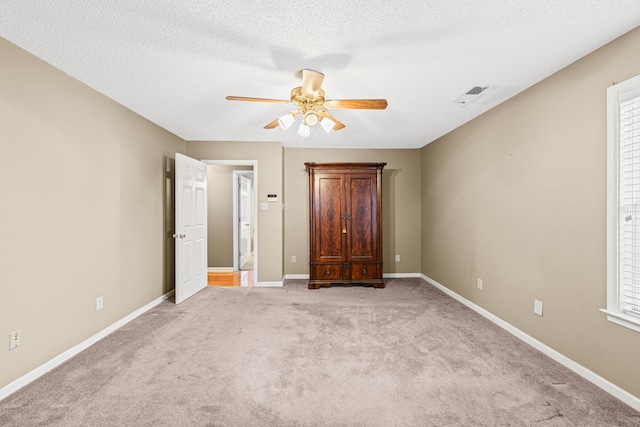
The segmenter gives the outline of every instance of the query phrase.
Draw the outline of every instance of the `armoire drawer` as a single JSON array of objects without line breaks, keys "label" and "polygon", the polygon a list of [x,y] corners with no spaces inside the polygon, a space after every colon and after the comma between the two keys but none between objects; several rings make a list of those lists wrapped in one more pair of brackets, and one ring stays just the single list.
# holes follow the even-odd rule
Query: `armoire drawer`
[{"label": "armoire drawer", "polygon": [[378,264],[373,264],[369,263],[367,264],[351,263],[351,280],[368,279],[373,279],[380,278],[378,270],[379,268]]},{"label": "armoire drawer", "polygon": [[315,265],[315,280],[342,280],[342,264],[325,264],[321,265]]}]

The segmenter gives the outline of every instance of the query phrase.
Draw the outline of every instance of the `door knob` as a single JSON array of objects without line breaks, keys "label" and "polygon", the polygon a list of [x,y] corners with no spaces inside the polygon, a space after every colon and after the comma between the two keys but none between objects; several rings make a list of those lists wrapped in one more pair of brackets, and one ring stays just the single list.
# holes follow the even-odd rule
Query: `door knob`
[{"label": "door knob", "polygon": [[173,234],[173,239],[178,238],[182,239],[186,237],[186,234]]}]

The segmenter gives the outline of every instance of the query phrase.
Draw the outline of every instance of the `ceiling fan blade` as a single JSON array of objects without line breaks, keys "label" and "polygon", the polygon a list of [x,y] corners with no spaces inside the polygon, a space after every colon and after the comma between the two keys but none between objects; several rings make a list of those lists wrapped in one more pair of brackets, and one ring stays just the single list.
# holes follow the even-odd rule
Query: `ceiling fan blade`
[{"label": "ceiling fan blade", "polygon": [[350,100],[326,100],[323,105],[327,108],[356,109],[363,109],[384,110],[387,106],[387,100],[383,99],[352,99]]},{"label": "ceiling fan blade", "polygon": [[273,129],[279,126],[279,120],[280,120],[279,118],[274,120],[265,126],[264,125],[264,129]]},{"label": "ceiling fan blade", "polygon": [[301,71],[302,75],[302,80],[301,91],[303,96],[309,98],[314,98],[318,96],[324,78],[324,74],[313,70],[308,69],[304,69]]},{"label": "ceiling fan blade", "polygon": [[262,98],[243,97],[235,96],[226,96],[225,99],[235,101],[261,102],[271,103],[288,104],[290,103],[290,101]]},{"label": "ceiling fan blade", "polygon": [[333,128],[334,131],[340,130],[346,127],[345,126],[345,125],[338,120],[336,118],[326,111],[318,111],[318,113],[317,113],[320,117],[328,119],[334,122],[335,124]]}]

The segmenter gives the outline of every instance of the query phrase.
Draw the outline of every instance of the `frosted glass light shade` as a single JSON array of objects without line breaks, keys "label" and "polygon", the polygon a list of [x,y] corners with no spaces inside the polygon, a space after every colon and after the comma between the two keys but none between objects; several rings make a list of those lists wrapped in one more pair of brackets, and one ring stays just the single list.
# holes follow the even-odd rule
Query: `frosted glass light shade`
[{"label": "frosted glass light shade", "polygon": [[295,121],[295,117],[291,114],[287,114],[281,117],[280,117],[278,122],[281,127],[285,130],[289,129]]},{"label": "frosted glass light shade", "polygon": [[332,131],[335,125],[335,122],[325,117],[320,121],[320,124],[327,134],[328,133]]},{"label": "frosted glass light shade", "polygon": [[302,123],[299,128],[298,133],[301,137],[305,138],[309,136],[311,132],[311,127],[308,126],[303,123]]}]

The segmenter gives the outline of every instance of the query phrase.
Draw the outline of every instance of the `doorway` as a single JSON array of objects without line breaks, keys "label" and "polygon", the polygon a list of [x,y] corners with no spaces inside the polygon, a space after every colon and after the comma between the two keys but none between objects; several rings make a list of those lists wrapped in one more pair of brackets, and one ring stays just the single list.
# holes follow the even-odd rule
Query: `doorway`
[{"label": "doorway", "polygon": [[208,265],[210,285],[231,286],[252,286],[257,279],[258,254],[257,247],[257,161],[248,160],[244,161],[202,160],[207,164],[209,189],[208,206],[209,235],[208,240],[209,254]]}]

